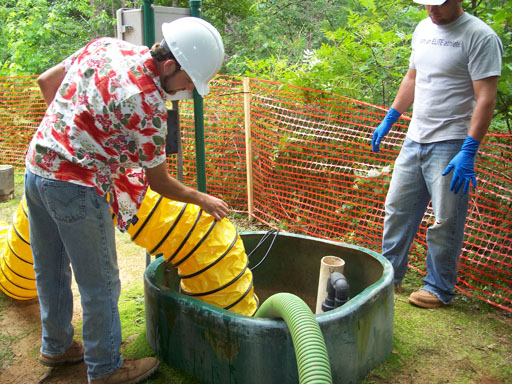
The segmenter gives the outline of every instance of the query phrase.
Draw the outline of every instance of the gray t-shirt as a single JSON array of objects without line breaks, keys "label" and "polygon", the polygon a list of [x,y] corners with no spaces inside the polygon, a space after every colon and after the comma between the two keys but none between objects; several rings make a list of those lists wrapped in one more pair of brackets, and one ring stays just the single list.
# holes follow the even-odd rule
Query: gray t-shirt
[{"label": "gray t-shirt", "polygon": [[410,67],[416,71],[415,94],[412,119],[407,135],[416,142],[425,143],[455,139],[462,139],[466,137],[475,103],[475,98],[472,81],[501,75],[501,59],[503,48],[500,39],[492,29],[476,17],[464,13],[458,19],[447,25],[436,25],[428,18],[421,21],[413,34]]}]

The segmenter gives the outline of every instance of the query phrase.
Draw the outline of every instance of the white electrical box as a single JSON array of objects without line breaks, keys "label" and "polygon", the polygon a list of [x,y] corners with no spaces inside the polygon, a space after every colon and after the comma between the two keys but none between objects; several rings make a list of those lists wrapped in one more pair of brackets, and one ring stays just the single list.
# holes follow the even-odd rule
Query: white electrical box
[{"label": "white electrical box", "polygon": [[[139,9],[122,8],[117,10],[116,14],[117,18],[117,38],[130,42],[137,45],[145,45],[144,36],[143,11]],[[172,21],[182,17],[190,16],[190,9],[188,8],[153,6],[154,10],[155,26],[155,42],[160,42],[163,38],[161,27],[163,23]]]}]

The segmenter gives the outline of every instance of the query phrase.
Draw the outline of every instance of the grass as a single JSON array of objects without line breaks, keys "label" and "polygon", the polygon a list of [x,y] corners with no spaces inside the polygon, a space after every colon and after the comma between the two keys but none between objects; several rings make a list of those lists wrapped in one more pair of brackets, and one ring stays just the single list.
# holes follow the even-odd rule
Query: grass
[{"label": "grass", "polygon": [[500,383],[512,383],[512,322],[509,314],[492,307],[481,301],[458,295],[452,304],[448,307],[432,310],[423,310],[410,305],[407,299],[409,294],[421,286],[421,278],[411,270],[403,285],[403,293],[395,295],[394,350],[386,362],[371,372],[361,384],[386,383]]},{"label": "grass", "polygon": [[[393,352],[384,363],[373,370],[360,384],[394,383],[403,384],[413,383],[418,384],[446,383],[455,384],[502,384],[512,383],[512,321],[511,314],[491,306],[482,301],[458,294],[453,304],[448,307],[434,310],[423,310],[410,305],[407,300],[409,294],[421,286],[421,276],[410,269],[403,284],[403,293],[395,295],[394,334]],[[141,283],[123,288],[119,304],[124,342],[122,350],[123,356],[137,358],[156,355],[146,343],[143,288]],[[185,372],[162,363],[159,372],[148,383],[194,384],[199,382]],[[11,223],[13,213],[17,207],[23,192],[23,176],[16,176],[15,184],[15,199],[0,204],[0,221]],[[0,333],[0,370],[11,364],[13,353],[11,346],[18,336]],[[141,258],[141,249],[132,243],[127,235],[118,233],[116,238],[119,255],[136,255]],[[235,213],[229,217],[240,231],[258,230],[257,223],[253,224],[243,215]],[[13,303],[0,292],[0,320],[5,316],[7,303]],[[82,324],[76,324],[78,335]]]}]

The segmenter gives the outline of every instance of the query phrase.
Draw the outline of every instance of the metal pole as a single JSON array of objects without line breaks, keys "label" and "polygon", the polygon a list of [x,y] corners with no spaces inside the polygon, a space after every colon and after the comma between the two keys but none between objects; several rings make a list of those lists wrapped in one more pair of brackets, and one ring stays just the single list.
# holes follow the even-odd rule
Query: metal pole
[{"label": "metal pole", "polygon": [[143,13],[144,35],[144,39],[145,45],[151,48],[155,41],[155,21],[153,4],[153,0],[144,0],[143,5]]},{"label": "metal pole", "polygon": [[[205,157],[204,120],[203,99],[194,88],[193,96],[194,102],[195,141],[196,151],[196,163],[197,185],[198,190],[206,193]],[[201,10],[201,0],[190,0],[190,12],[191,16],[200,18]]]},{"label": "metal pole", "polygon": [[[153,0],[144,0],[143,7],[142,11],[143,11],[144,36],[144,42],[147,47],[151,48],[155,41],[155,21],[153,4]],[[151,260],[151,256],[146,250],[146,268],[150,264]]]}]

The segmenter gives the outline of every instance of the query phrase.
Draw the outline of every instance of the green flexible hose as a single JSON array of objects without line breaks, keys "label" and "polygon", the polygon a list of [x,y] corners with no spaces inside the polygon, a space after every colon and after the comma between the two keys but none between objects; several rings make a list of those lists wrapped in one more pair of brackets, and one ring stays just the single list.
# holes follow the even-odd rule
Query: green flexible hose
[{"label": "green flexible hose", "polygon": [[254,316],[259,318],[264,317],[278,317],[283,319],[287,324],[291,334],[295,350],[300,384],[314,383],[316,384],[327,383],[332,384],[332,379],[327,349],[319,326],[314,315],[305,302],[295,295],[288,293],[278,293],[268,298],[260,307]]}]

